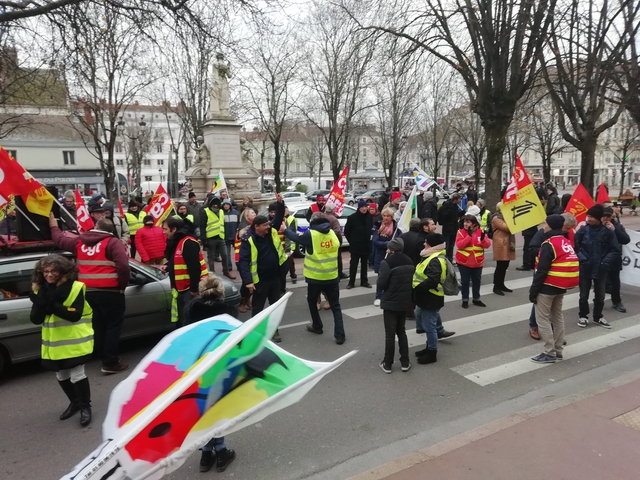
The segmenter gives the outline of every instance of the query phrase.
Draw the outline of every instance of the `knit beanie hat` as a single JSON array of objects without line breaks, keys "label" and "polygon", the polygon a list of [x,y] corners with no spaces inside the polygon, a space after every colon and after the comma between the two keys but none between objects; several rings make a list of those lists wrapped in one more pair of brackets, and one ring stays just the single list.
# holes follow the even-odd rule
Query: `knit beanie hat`
[{"label": "knit beanie hat", "polygon": [[547,225],[553,230],[561,229],[563,227],[564,223],[564,217],[558,214],[554,214],[554,215],[547,216],[546,221]]},{"label": "knit beanie hat", "polygon": [[397,191],[392,194],[391,201],[394,202],[396,200],[401,198],[401,192]]},{"label": "knit beanie hat", "polygon": [[404,241],[400,238],[395,238],[393,239],[387,243],[387,249],[392,251],[395,252],[402,251],[404,248]]},{"label": "knit beanie hat", "polygon": [[432,247],[440,245],[444,243],[445,243],[445,239],[443,235],[436,233],[432,233],[426,236],[426,243],[430,246]]},{"label": "knit beanie hat", "polygon": [[601,204],[597,204],[587,210],[587,215],[592,217],[595,218],[600,221],[604,213],[604,208]]},{"label": "knit beanie hat", "polygon": [[365,199],[360,199],[358,202],[358,208],[365,207],[369,206]]}]

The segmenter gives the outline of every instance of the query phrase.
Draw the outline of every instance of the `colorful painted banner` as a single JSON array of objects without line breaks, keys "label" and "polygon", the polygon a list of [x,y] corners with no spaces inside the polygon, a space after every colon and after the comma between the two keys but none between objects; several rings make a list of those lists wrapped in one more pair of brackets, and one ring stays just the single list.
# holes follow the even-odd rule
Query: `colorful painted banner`
[{"label": "colorful painted banner", "polygon": [[173,205],[169,196],[161,183],[157,189],[151,200],[144,210],[145,213],[152,216],[155,220],[155,226],[161,226],[164,221],[169,215],[173,209]]},{"label": "colorful painted banner", "polygon": [[620,282],[627,285],[640,286],[640,232],[629,230],[627,230],[627,233],[630,237],[630,243],[622,246],[622,270],[620,273]]},{"label": "colorful painted banner", "polygon": [[76,219],[78,223],[78,228],[79,232],[86,231],[90,230],[94,228],[94,224],[93,220],[90,215],[82,197],[77,187],[75,191],[76,215]]},{"label": "colorful painted banner", "polygon": [[329,194],[325,200],[325,204],[328,203],[333,203],[335,206],[335,214],[338,218],[342,213],[344,209],[345,202],[344,201],[344,196],[347,183],[348,167],[349,166],[345,166],[338,179],[334,184]]},{"label": "colorful painted banner", "polygon": [[300,400],[325,375],[356,353],[352,352],[331,363],[311,362],[292,355],[269,341],[283,318],[290,292],[244,324],[226,314],[183,327],[164,337],[124,380],[112,392],[103,428],[104,442],[63,479],[157,479],[176,470],[189,456],[213,437],[221,437],[250,425]]},{"label": "colorful painted banner", "polygon": [[417,186],[418,190],[427,190],[436,183],[434,179],[427,174],[422,170],[415,165],[412,170],[416,186]]},{"label": "colorful painted banner", "polygon": [[210,193],[214,193],[212,194],[218,193],[222,190],[227,190],[227,187],[222,170],[220,168],[219,173],[212,184],[211,188]]},{"label": "colorful painted banner", "polygon": [[574,192],[565,209],[565,213],[571,213],[576,218],[577,224],[575,230],[579,229],[586,221],[586,211],[595,204],[591,196],[583,185],[579,183]]},{"label": "colorful painted banner", "polygon": [[536,226],[545,221],[546,217],[545,211],[519,156],[516,154],[516,166],[513,175],[505,192],[502,204],[500,209],[511,233],[514,234],[522,231],[532,226]]}]

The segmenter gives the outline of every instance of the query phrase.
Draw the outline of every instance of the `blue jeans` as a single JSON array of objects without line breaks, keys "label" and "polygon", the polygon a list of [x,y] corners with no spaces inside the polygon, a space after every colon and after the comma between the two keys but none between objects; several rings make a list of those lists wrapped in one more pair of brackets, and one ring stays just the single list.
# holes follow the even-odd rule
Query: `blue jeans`
[{"label": "blue jeans", "polygon": [[461,278],[461,292],[463,301],[469,301],[469,284],[472,283],[472,296],[473,300],[480,300],[480,290],[482,275],[482,267],[478,268],[470,268],[463,265],[458,265]]},{"label": "blue jeans", "polygon": [[213,438],[208,441],[206,445],[202,447],[202,451],[208,451],[210,452],[214,450],[217,452],[227,449],[224,437],[219,438]]},{"label": "blue jeans", "polygon": [[439,309],[434,310],[430,309],[427,309],[416,306],[415,312],[416,322],[426,332],[427,342],[427,349],[437,351],[438,338],[437,333],[437,325],[439,317]]},{"label": "blue jeans", "polygon": [[536,319],[535,308],[535,304],[532,304],[532,307],[529,319],[529,327],[532,328],[538,328],[538,325]]}]

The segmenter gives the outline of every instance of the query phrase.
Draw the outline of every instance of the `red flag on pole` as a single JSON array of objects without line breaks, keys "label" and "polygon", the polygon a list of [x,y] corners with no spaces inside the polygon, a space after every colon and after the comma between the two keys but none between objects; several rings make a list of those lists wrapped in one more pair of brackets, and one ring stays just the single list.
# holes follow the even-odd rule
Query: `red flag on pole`
[{"label": "red flag on pole", "polygon": [[566,213],[571,213],[576,218],[577,224],[576,229],[579,228],[581,223],[585,222],[587,210],[596,204],[582,183],[579,183],[569,201],[565,210]]},{"label": "red flag on pole", "polygon": [[336,216],[340,216],[344,209],[344,195],[346,188],[348,170],[348,166],[345,166],[338,179],[333,186],[331,191],[326,200],[326,203],[333,203],[335,206],[335,212]]},{"label": "red flag on pole", "polygon": [[170,198],[163,186],[160,184],[157,189],[151,200],[144,210],[145,213],[155,218],[155,225],[160,226],[170,213],[172,208],[172,203]]},{"label": "red flag on pole", "polygon": [[76,212],[76,216],[78,224],[78,231],[86,231],[90,230],[94,228],[94,224],[93,220],[90,216],[88,210],[80,193],[78,189],[76,189],[75,192]]},{"label": "red flag on pole", "polygon": [[119,213],[120,217],[124,219],[125,217],[125,216],[122,203],[120,197],[118,197],[118,201]]},{"label": "red flag on pole", "polygon": [[598,188],[596,203],[601,204],[605,202],[609,202],[611,201],[605,186],[603,182]]}]

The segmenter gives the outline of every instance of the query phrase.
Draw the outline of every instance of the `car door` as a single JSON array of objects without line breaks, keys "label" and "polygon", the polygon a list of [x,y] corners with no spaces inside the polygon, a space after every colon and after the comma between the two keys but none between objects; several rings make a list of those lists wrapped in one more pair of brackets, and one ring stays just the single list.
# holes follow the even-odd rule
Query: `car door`
[{"label": "car door", "polygon": [[130,282],[125,292],[126,300],[125,322],[123,326],[122,337],[129,337],[145,335],[150,333],[166,331],[173,328],[170,319],[171,297],[171,289],[168,276],[153,268],[132,259],[130,260],[131,274]]}]

